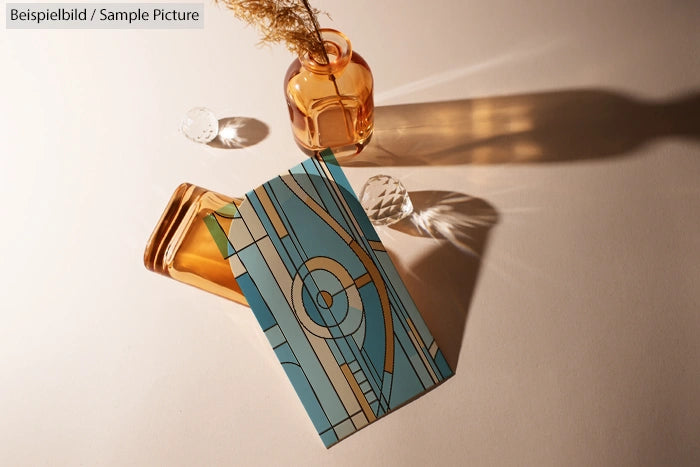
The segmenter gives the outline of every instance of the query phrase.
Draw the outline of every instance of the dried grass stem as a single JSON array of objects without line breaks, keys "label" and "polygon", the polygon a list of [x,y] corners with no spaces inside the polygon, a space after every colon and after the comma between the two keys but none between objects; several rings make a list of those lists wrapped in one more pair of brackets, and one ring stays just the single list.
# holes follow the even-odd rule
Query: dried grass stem
[{"label": "dried grass stem", "polygon": [[329,58],[322,40],[317,16],[324,13],[312,7],[308,0],[214,0],[233,12],[236,17],[257,28],[261,35],[261,43],[265,44],[274,43],[283,43],[293,53],[301,57],[309,53],[317,62],[325,64],[329,63]]}]

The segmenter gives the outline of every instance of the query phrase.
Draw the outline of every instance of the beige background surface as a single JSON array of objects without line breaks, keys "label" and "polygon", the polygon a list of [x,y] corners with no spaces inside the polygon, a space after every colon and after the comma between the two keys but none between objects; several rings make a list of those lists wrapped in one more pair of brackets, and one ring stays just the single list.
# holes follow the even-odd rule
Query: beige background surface
[{"label": "beige background surface", "polygon": [[[240,194],[304,159],[292,141],[280,83],[292,57],[282,48],[256,49],[257,35],[208,2],[203,31],[0,31],[0,191],[3,223],[0,232],[0,464],[13,465],[700,465],[700,33],[700,3],[691,1],[528,1],[324,1],[315,3],[334,16],[322,23],[345,31],[373,69],[376,82],[377,132],[374,144],[346,169],[356,190],[371,174],[388,173],[403,180],[423,218],[449,215],[452,239],[420,237],[407,224],[379,231],[457,374],[443,386],[326,451],[248,309],[147,272],[140,259],[147,238],[175,186],[185,180],[231,195]],[[231,151],[193,144],[177,132],[180,117],[192,106],[208,106],[221,117],[248,117],[265,122],[270,134],[257,145]],[[498,219],[494,225],[475,224],[485,217]]]}]

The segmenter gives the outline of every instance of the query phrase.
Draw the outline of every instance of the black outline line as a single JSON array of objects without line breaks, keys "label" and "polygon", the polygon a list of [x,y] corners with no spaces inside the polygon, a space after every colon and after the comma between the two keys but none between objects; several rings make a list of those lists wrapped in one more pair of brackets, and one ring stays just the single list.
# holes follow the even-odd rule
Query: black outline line
[{"label": "black outline line", "polygon": [[330,194],[331,198],[343,217],[348,226],[352,232],[348,232],[354,237],[357,237],[360,233],[357,229],[352,221],[354,214],[351,216],[352,213],[348,213],[344,206],[339,202],[338,195],[339,189],[337,193],[333,188],[334,184],[337,188],[337,183],[334,178],[332,173],[328,170],[326,171],[327,165],[324,160],[320,160],[317,158],[311,158],[312,164],[316,167],[321,179],[322,179],[324,185]]},{"label": "black outline line", "polygon": [[[308,197],[321,204],[326,212],[328,212],[324,203],[323,198],[316,188],[311,179],[312,175],[308,173],[305,166],[303,164],[299,164],[303,171],[312,188],[318,198],[318,199],[308,192],[301,184],[298,178],[289,169],[287,172],[296,182],[299,186],[302,192],[304,192]],[[305,175],[299,174],[299,179]],[[279,178],[283,178],[281,174]]]},{"label": "black outline line", "polygon": [[[268,185],[270,189],[268,195],[271,199],[277,206],[282,212],[280,214],[279,210],[277,215],[282,214],[281,219],[287,224],[286,229],[288,233],[290,240],[294,246],[298,253],[300,249],[304,253],[299,255],[302,259],[306,258],[298,268],[297,266],[297,275],[299,274],[298,270],[299,270],[301,266],[306,264],[309,260],[313,258],[320,257],[325,258],[331,260],[335,263],[340,265],[346,272],[352,280],[352,276],[343,265],[333,258],[325,256],[315,256],[311,257],[306,251],[303,246],[300,240],[299,241],[300,237],[294,228],[285,211],[283,210],[276,193],[274,187]],[[344,241],[331,225],[329,225],[314,212],[312,208],[293,191],[281,176],[276,178],[278,178],[282,184],[281,188],[288,190],[290,194],[298,200],[304,208],[308,210],[317,217],[320,222],[326,225],[340,238],[343,243],[345,243]],[[352,337],[352,332],[348,335],[342,335],[339,337],[335,337],[331,336],[331,339],[334,340],[344,339],[350,350],[357,360],[357,356],[353,350],[353,346],[347,341],[352,338],[353,344],[357,345]],[[335,325],[330,327],[327,322],[322,313],[318,312],[325,326],[330,332],[332,327],[337,327],[341,331],[339,325],[331,311],[330,317]],[[313,276],[307,266],[307,271],[302,279],[302,283],[306,283],[304,281],[305,277],[310,275],[312,281],[319,293],[321,289],[316,282]],[[303,325],[299,320],[298,315],[296,318],[300,326],[307,330],[311,334],[320,339],[326,342],[327,338],[317,335]],[[354,255],[365,270],[368,275],[369,273],[361,260],[352,249],[348,246],[350,252]],[[362,318],[360,322],[360,326],[358,328],[361,326],[362,320],[366,320],[364,308],[364,304],[363,302]],[[339,348],[339,352],[345,361],[345,357],[341,349]],[[358,396],[354,395],[354,391],[353,394],[358,403],[361,406]],[[323,210],[330,215],[327,210],[327,208],[324,203]],[[296,315],[295,306],[291,307],[293,313]],[[340,368],[343,363],[338,362],[336,358],[336,362]],[[338,277],[330,271],[325,270],[335,277]],[[377,387],[381,389],[381,384],[376,383]],[[300,186],[294,177],[292,176],[293,180]],[[342,404],[342,400],[339,395],[338,396]],[[312,201],[316,201],[311,197],[310,197]],[[328,378],[331,383],[332,386],[332,380]],[[385,345],[385,354],[386,352],[386,343]],[[311,294],[307,289],[307,293],[308,291],[310,296]],[[361,295],[360,297],[361,303],[362,301]],[[311,298],[313,302],[313,297],[311,297]],[[348,362],[342,362],[346,364]],[[312,185],[315,186],[313,183],[312,181]],[[369,363],[367,366],[370,367]],[[303,304],[300,305],[303,307]],[[356,332],[357,330],[353,331]],[[272,199],[274,197],[273,201]]]},{"label": "black outline line", "polygon": [[[315,388],[310,379],[303,366],[299,365],[303,374],[312,390],[313,394],[317,401],[319,407],[324,414],[327,419],[330,426],[333,426],[333,424],[330,420],[329,416],[325,409],[323,404],[320,400]],[[279,325],[278,321],[264,296],[261,294],[256,282],[252,278],[249,272],[248,273],[251,279],[250,281],[256,289],[258,293],[265,303],[270,313],[277,324]],[[313,350],[313,348],[309,342],[309,346],[311,346],[312,352],[311,352],[315,357],[322,369],[330,383],[330,379],[318,357]],[[299,358],[290,344],[289,346],[292,354],[296,359],[300,362]],[[284,337],[286,342],[289,343],[289,340],[286,335],[282,329],[282,326],[280,326],[280,330]],[[346,413],[345,407],[342,405],[342,401],[340,397],[337,393],[334,388],[333,389],[341,403],[341,406]],[[259,255],[264,258],[264,255],[258,250]],[[295,386],[295,392],[297,392],[297,388]],[[241,263],[243,260],[241,257]],[[333,386],[331,382],[331,387]],[[297,394],[298,398],[300,396]],[[308,410],[307,413],[308,416]],[[273,277],[274,279],[274,274]],[[266,264],[267,267],[267,263]]]},{"label": "black outline line", "polygon": [[[234,217],[232,220],[232,224],[230,225],[233,225],[233,223],[236,219],[240,219],[245,227],[254,243],[261,239],[256,239],[249,227],[238,207],[237,208],[237,214],[239,214],[238,218]],[[250,202],[247,195],[244,195],[244,200],[241,204],[242,206],[242,203],[247,201],[250,205]],[[232,245],[232,243],[230,237],[228,238]],[[229,229],[229,236],[230,234],[230,227]]]},{"label": "black outline line", "polygon": [[[320,178],[323,185],[330,196],[330,198],[336,208],[340,213],[349,231],[344,228],[349,235],[356,239],[359,233],[352,222],[346,209],[338,201],[336,192],[332,188],[331,184],[335,184],[335,181],[329,171],[330,178],[327,177],[323,168],[315,157],[311,159],[313,165],[317,168],[318,175],[313,174],[309,174],[309,178],[314,176]],[[330,215],[329,209],[324,210]],[[335,219],[337,223],[339,221]]]},{"label": "black outline line", "polygon": [[[351,242],[347,244],[353,252],[357,258],[363,265],[364,269],[371,275],[370,271],[364,266],[364,262],[360,259],[350,245],[353,241],[358,244],[359,248],[365,253],[370,261],[370,262],[374,263],[375,267],[377,267],[377,271],[379,272],[379,275],[383,282],[386,282],[384,277],[382,276],[380,268],[376,265],[377,258],[372,256],[372,255],[363,249],[361,243],[357,242],[357,239],[348,232],[339,224],[338,223],[338,227],[342,230],[351,238]],[[280,177],[281,180],[294,195],[305,205],[310,209],[315,212],[308,203],[303,200],[302,201],[296,193],[295,193],[284,179]],[[389,296],[386,297],[389,299],[389,318],[393,320],[393,318],[391,312],[391,301]],[[386,358],[387,353],[388,355],[386,337],[384,345],[385,349],[384,353],[385,355],[385,360]],[[378,294],[379,292],[379,286],[378,288],[375,282],[375,289],[376,287]],[[325,209],[323,210],[330,216],[330,213]],[[384,385],[382,384],[378,384],[378,387],[380,388]],[[341,205],[339,210],[344,211],[344,210]],[[380,382],[384,379],[382,378],[377,378]],[[337,230],[336,229],[329,225],[330,226],[332,230]],[[386,322],[385,324],[385,335],[386,333]],[[296,184],[296,180],[292,177],[292,178],[295,182]],[[295,235],[298,239],[298,236],[295,232]],[[383,309],[382,311],[382,315],[384,315]],[[335,232],[339,235],[337,231]],[[374,283],[374,277],[373,279],[372,283],[373,281]],[[321,208],[320,205],[319,208]],[[386,319],[383,320],[386,321]],[[337,202],[336,205],[337,207]],[[393,360],[393,355],[392,358]],[[363,359],[364,361],[364,356]]]}]

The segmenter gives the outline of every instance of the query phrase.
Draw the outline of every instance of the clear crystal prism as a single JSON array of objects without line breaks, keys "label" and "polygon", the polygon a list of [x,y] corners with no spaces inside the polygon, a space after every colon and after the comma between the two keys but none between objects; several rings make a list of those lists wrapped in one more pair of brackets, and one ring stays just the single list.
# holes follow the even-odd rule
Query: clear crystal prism
[{"label": "clear crystal prism", "polygon": [[186,113],[181,122],[180,129],[185,136],[189,139],[196,142],[205,144],[213,140],[218,135],[218,120],[212,111],[204,107],[196,107],[191,109]]},{"label": "clear crystal prism", "polygon": [[360,193],[359,199],[371,222],[375,225],[388,225],[393,224],[403,219],[411,214],[413,210],[413,206],[407,191],[403,184],[396,178],[386,175],[377,175],[368,179],[364,185]]}]

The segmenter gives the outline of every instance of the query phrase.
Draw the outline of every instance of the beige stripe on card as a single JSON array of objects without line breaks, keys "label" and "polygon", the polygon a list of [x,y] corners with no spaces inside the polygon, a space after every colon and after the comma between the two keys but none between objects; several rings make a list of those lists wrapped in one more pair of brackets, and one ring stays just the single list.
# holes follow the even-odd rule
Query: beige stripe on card
[{"label": "beige stripe on card", "polygon": [[229,239],[234,248],[239,251],[254,242],[243,219],[241,218],[235,218],[231,220],[231,224],[229,228]]},{"label": "beige stripe on card", "polygon": [[265,260],[269,269],[272,273],[281,291],[284,295],[290,307],[294,307],[291,294],[292,290],[292,278],[289,273],[273,244],[269,236],[257,241],[257,245]]},{"label": "beige stripe on card", "polygon": [[362,232],[362,231],[354,215],[351,214],[352,212],[346,202],[342,194],[338,185],[335,181],[327,165],[322,163],[321,164],[317,164],[326,176],[333,190],[336,194],[338,198],[338,203],[340,207],[350,214],[349,218],[358,233]]},{"label": "beige stripe on card", "polygon": [[266,213],[270,219],[277,234],[281,238],[287,236],[288,233],[280,217],[263,186],[260,186],[254,190]]},{"label": "beige stripe on card", "polygon": [[369,423],[365,414],[363,413],[360,413],[356,414],[351,417],[353,422],[353,423],[357,429],[361,429]]},{"label": "beige stripe on card", "polygon": [[303,328],[308,340],[325,371],[329,379],[348,414],[352,414],[362,410],[344,373],[338,365],[338,363],[331,351],[325,339],[315,336],[305,328]]},{"label": "beige stripe on card", "polygon": [[438,350],[437,342],[433,340],[433,342],[430,347],[429,350],[430,355],[431,355],[434,359]]},{"label": "beige stripe on card", "polygon": [[252,205],[248,199],[245,199],[238,208],[240,213],[253,237],[256,241],[267,235],[267,233],[264,228],[252,206]]}]

